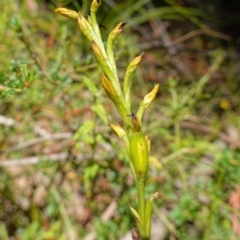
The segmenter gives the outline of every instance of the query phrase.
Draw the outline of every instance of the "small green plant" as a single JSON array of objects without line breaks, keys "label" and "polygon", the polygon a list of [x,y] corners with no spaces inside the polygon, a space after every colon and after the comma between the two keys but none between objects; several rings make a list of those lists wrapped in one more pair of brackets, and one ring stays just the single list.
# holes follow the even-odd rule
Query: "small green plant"
[{"label": "small green plant", "polygon": [[22,92],[28,88],[29,88],[33,81],[35,80],[36,76],[35,71],[35,67],[32,67],[29,72],[26,64],[23,64],[19,67],[17,62],[13,61],[12,61],[10,69],[10,71],[12,75],[12,79],[9,79],[10,73],[9,76],[5,75],[0,71],[0,94],[7,94],[17,92]]},{"label": "small green plant", "polygon": [[151,92],[144,97],[136,114],[133,113],[131,103],[132,76],[133,74],[139,66],[144,55],[142,54],[133,59],[127,67],[122,87],[120,84],[117,68],[114,55],[113,45],[115,40],[122,32],[126,22],[121,22],[110,32],[105,46],[102,39],[100,29],[97,21],[96,14],[101,3],[101,0],[93,0],[90,10],[90,15],[87,20],[82,14],[65,8],[57,8],[55,11],[66,17],[78,20],[79,26],[82,32],[88,39],[91,43],[92,50],[98,63],[101,67],[103,71],[102,80],[102,85],[108,98],[110,98],[116,107],[123,121],[124,126],[122,128],[120,125],[111,123],[110,126],[125,143],[126,148],[130,161],[130,165],[135,181],[137,192],[138,206],[137,210],[130,206],[130,209],[137,221],[138,230],[142,240],[150,240],[152,205],[152,201],[160,197],[158,192],[154,194],[147,200],[145,196],[145,187],[148,171],[150,146],[151,144],[149,137],[142,132],[142,118],[145,111],[155,98],[160,84],[155,85]]}]

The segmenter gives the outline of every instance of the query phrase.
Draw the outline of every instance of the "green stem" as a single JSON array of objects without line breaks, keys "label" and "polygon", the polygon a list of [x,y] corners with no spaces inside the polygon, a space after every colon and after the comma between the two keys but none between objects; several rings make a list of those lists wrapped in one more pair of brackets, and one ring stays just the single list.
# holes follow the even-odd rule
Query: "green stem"
[{"label": "green stem", "polygon": [[141,219],[141,223],[139,223],[139,230],[141,237],[142,240],[150,240],[150,236],[147,236],[146,226],[145,217],[145,183],[144,179],[137,179],[136,177],[137,199],[138,197],[138,213]]}]

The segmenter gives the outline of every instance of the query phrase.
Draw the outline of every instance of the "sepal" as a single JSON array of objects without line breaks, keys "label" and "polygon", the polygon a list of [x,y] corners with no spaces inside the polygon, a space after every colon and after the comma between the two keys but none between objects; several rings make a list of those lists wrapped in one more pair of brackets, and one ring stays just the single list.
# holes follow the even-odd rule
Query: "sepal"
[{"label": "sepal", "polygon": [[74,19],[78,19],[78,13],[76,11],[70,10],[66,8],[58,8],[54,10],[56,11],[54,12],[56,12],[66,17]]}]

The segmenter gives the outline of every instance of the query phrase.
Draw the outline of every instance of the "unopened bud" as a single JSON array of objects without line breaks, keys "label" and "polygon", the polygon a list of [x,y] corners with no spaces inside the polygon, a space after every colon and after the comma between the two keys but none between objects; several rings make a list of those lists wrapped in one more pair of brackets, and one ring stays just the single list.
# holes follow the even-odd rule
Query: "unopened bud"
[{"label": "unopened bud", "polygon": [[114,40],[122,33],[124,26],[128,23],[126,22],[122,22],[118,24],[112,31],[109,35],[109,39]]},{"label": "unopened bud", "polygon": [[106,63],[106,59],[100,47],[97,43],[93,41],[91,45],[93,52],[97,60],[101,66],[105,64]]},{"label": "unopened bud", "polygon": [[56,12],[66,17],[74,19],[78,19],[78,13],[76,11],[70,10],[66,8],[58,8],[54,10],[56,11],[54,12]]},{"label": "unopened bud", "polygon": [[159,84],[158,84],[156,85],[155,85],[151,92],[147,94],[144,98],[144,99],[140,105],[139,110],[138,108],[137,114],[136,114],[141,124],[142,118],[146,108],[152,103],[155,98],[159,88]]},{"label": "unopened bud", "polygon": [[104,74],[102,77],[102,85],[104,89],[105,92],[110,99],[111,99],[115,104],[116,102],[119,98],[119,97],[112,84]]},{"label": "unopened bud", "polygon": [[142,54],[133,59],[130,63],[127,68],[127,71],[132,72],[133,72],[137,69],[140,64],[143,57],[143,52]]},{"label": "unopened bud", "polygon": [[126,135],[126,133],[122,128],[120,125],[116,124],[114,124],[110,123],[109,125],[116,133],[119,137],[123,139]]},{"label": "unopened bud", "polygon": [[141,104],[141,107],[145,109],[152,103],[155,98],[159,88],[159,84],[156,84],[150,93],[147,94],[144,98],[144,99]]},{"label": "unopened bud", "polygon": [[94,32],[91,26],[87,20],[88,19],[84,18],[82,14],[80,13],[82,12],[79,12],[78,17],[78,23],[81,30],[86,37],[91,41],[93,41]]},{"label": "unopened bud", "polygon": [[[102,85],[108,97],[112,100],[116,107],[118,111],[121,115],[124,118],[122,119],[126,118],[127,112],[125,105],[121,97],[116,90],[114,85],[113,84],[108,78],[106,75],[103,75],[102,78]],[[126,142],[126,141],[127,138],[123,140]]]},{"label": "unopened bud", "polygon": [[133,133],[133,135],[131,139],[130,140],[130,154],[131,162],[133,166],[135,173],[136,176],[138,180],[144,180],[145,182],[147,176],[149,163],[148,146],[147,141],[145,137],[142,132],[137,132],[139,133]]},{"label": "unopened bud", "polygon": [[91,9],[90,7],[91,12],[96,13],[101,4],[101,0],[93,0],[92,4],[91,5]]}]

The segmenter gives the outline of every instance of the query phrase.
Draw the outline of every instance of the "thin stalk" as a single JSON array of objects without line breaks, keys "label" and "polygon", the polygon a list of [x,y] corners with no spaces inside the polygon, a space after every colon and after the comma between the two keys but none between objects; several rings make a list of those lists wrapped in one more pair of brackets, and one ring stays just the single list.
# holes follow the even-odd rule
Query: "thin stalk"
[{"label": "thin stalk", "polygon": [[141,223],[139,223],[139,229],[142,240],[150,240],[150,236],[147,236],[146,226],[145,217],[145,181],[142,179],[136,179],[137,196],[138,200],[138,213],[141,219]]}]

